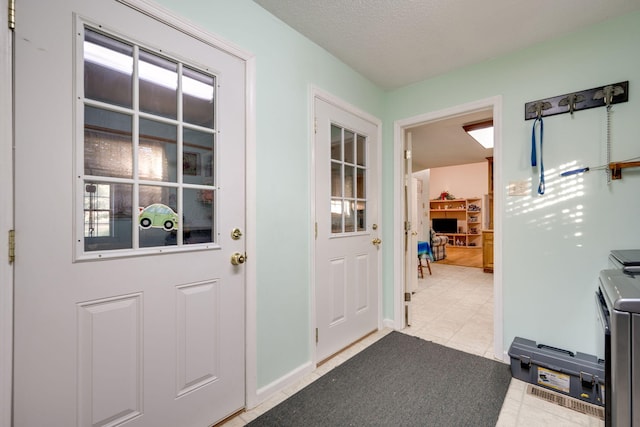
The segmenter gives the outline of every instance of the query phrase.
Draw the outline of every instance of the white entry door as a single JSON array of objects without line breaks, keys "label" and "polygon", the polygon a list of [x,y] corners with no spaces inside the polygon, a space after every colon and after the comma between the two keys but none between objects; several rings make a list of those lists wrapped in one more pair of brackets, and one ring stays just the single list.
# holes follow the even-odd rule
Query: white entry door
[{"label": "white entry door", "polygon": [[15,36],[15,209],[16,213],[14,406],[15,427],[50,426],[208,426],[244,407],[244,237],[245,61],[212,46],[202,34],[197,40],[115,0],[77,0],[61,1],[20,0]]},{"label": "white entry door", "polygon": [[378,211],[379,172],[378,167],[378,125],[368,120],[319,98],[315,98],[316,133],[315,137],[316,197],[316,259],[315,263],[316,311],[316,360],[321,361],[377,329],[379,314],[378,300],[380,234]]}]

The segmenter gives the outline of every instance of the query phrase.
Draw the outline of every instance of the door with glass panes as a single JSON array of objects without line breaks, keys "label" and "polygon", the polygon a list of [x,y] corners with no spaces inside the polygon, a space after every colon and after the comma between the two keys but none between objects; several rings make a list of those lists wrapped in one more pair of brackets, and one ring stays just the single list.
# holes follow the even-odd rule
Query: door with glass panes
[{"label": "door with glass panes", "polygon": [[244,407],[244,238],[245,61],[217,47],[200,33],[198,40],[120,2],[91,0],[56,2],[20,1],[20,24],[16,26],[15,65],[16,258],[15,265],[14,426],[203,426],[212,424]]},{"label": "door with glass panes", "polygon": [[315,98],[316,133],[315,138],[316,197],[315,206],[316,228],[315,232],[316,360],[320,362],[378,328],[379,308],[379,263],[381,239],[378,218],[378,129],[377,124],[327,100]]}]

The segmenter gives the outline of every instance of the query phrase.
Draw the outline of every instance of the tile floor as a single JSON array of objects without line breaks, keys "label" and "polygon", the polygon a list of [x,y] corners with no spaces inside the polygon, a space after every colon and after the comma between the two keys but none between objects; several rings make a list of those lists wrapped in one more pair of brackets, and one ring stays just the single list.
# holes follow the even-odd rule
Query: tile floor
[{"label": "tile floor", "polygon": [[[419,287],[413,298],[413,307],[412,326],[402,332],[470,353],[493,359],[493,275],[485,273],[479,268],[462,267],[432,263],[432,276],[425,270],[425,279],[419,280]],[[592,427],[604,426],[604,421],[545,401],[526,393],[527,383],[512,378],[497,424],[498,427],[537,427],[541,426]]]},{"label": "tile floor", "polygon": [[[419,288],[413,296],[413,310],[411,326],[402,332],[464,351],[493,359],[493,276],[477,268],[461,267],[432,263],[432,275],[425,269],[426,277],[419,280]],[[604,422],[600,419],[558,406],[526,394],[526,383],[513,378],[497,423],[497,427],[536,427],[540,426],[593,427],[604,427]],[[220,425],[226,427],[243,426],[363,349],[391,331],[386,328],[371,335],[342,352],[319,367],[296,384],[278,393],[270,399],[252,410],[243,412]]]}]

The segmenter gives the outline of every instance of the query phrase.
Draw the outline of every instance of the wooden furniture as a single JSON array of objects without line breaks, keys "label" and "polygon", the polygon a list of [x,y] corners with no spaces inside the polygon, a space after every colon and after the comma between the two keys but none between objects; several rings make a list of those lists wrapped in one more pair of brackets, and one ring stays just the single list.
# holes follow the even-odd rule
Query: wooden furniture
[{"label": "wooden furniture", "polygon": [[438,232],[438,235],[446,236],[448,239],[448,244],[452,246],[478,248],[482,246],[481,232],[482,228],[481,206],[482,202],[482,198],[466,198],[468,199],[434,200],[430,200],[430,219],[441,218],[455,218],[457,221],[458,232]]},{"label": "wooden furniture", "polygon": [[494,235],[493,230],[482,230],[482,236],[483,244],[482,242],[483,256],[483,271],[489,273],[493,272],[494,257],[493,253],[494,243]]},{"label": "wooden furniture", "polygon": [[493,273],[494,257],[494,248],[493,217],[493,200],[494,196],[493,191],[493,157],[487,157],[488,167],[488,202],[489,206],[484,207],[488,209],[488,229],[482,231],[483,251],[483,271],[489,273]]},{"label": "wooden furniture", "polygon": [[481,235],[482,225],[482,220],[481,211],[482,199],[478,198],[470,198],[472,199],[467,199],[466,216],[467,247],[481,247],[482,245]]},{"label": "wooden furniture", "polygon": [[488,209],[488,225],[487,229],[493,230],[493,199],[494,195],[493,188],[494,187],[493,182],[493,157],[487,157],[488,167],[488,202],[489,206],[485,206],[485,209]]},{"label": "wooden furniture", "polygon": [[[424,278],[424,273],[423,269],[424,265],[422,263],[422,259],[419,255],[418,258],[418,270],[419,278]],[[425,258],[426,262],[426,267],[428,268],[429,274],[429,275],[433,275],[432,274],[430,263],[430,259],[427,257]]]}]

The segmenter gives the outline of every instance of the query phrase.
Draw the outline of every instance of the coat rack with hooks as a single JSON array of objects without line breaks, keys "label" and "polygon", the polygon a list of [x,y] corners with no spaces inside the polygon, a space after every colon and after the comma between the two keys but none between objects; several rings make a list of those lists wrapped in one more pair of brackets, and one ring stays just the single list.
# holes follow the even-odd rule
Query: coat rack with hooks
[{"label": "coat rack with hooks", "polygon": [[628,101],[628,90],[629,82],[625,81],[595,88],[529,102],[525,103],[525,120],[535,119],[539,117],[544,117],[566,113],[572,114],[577,111],[620,103]]}]

